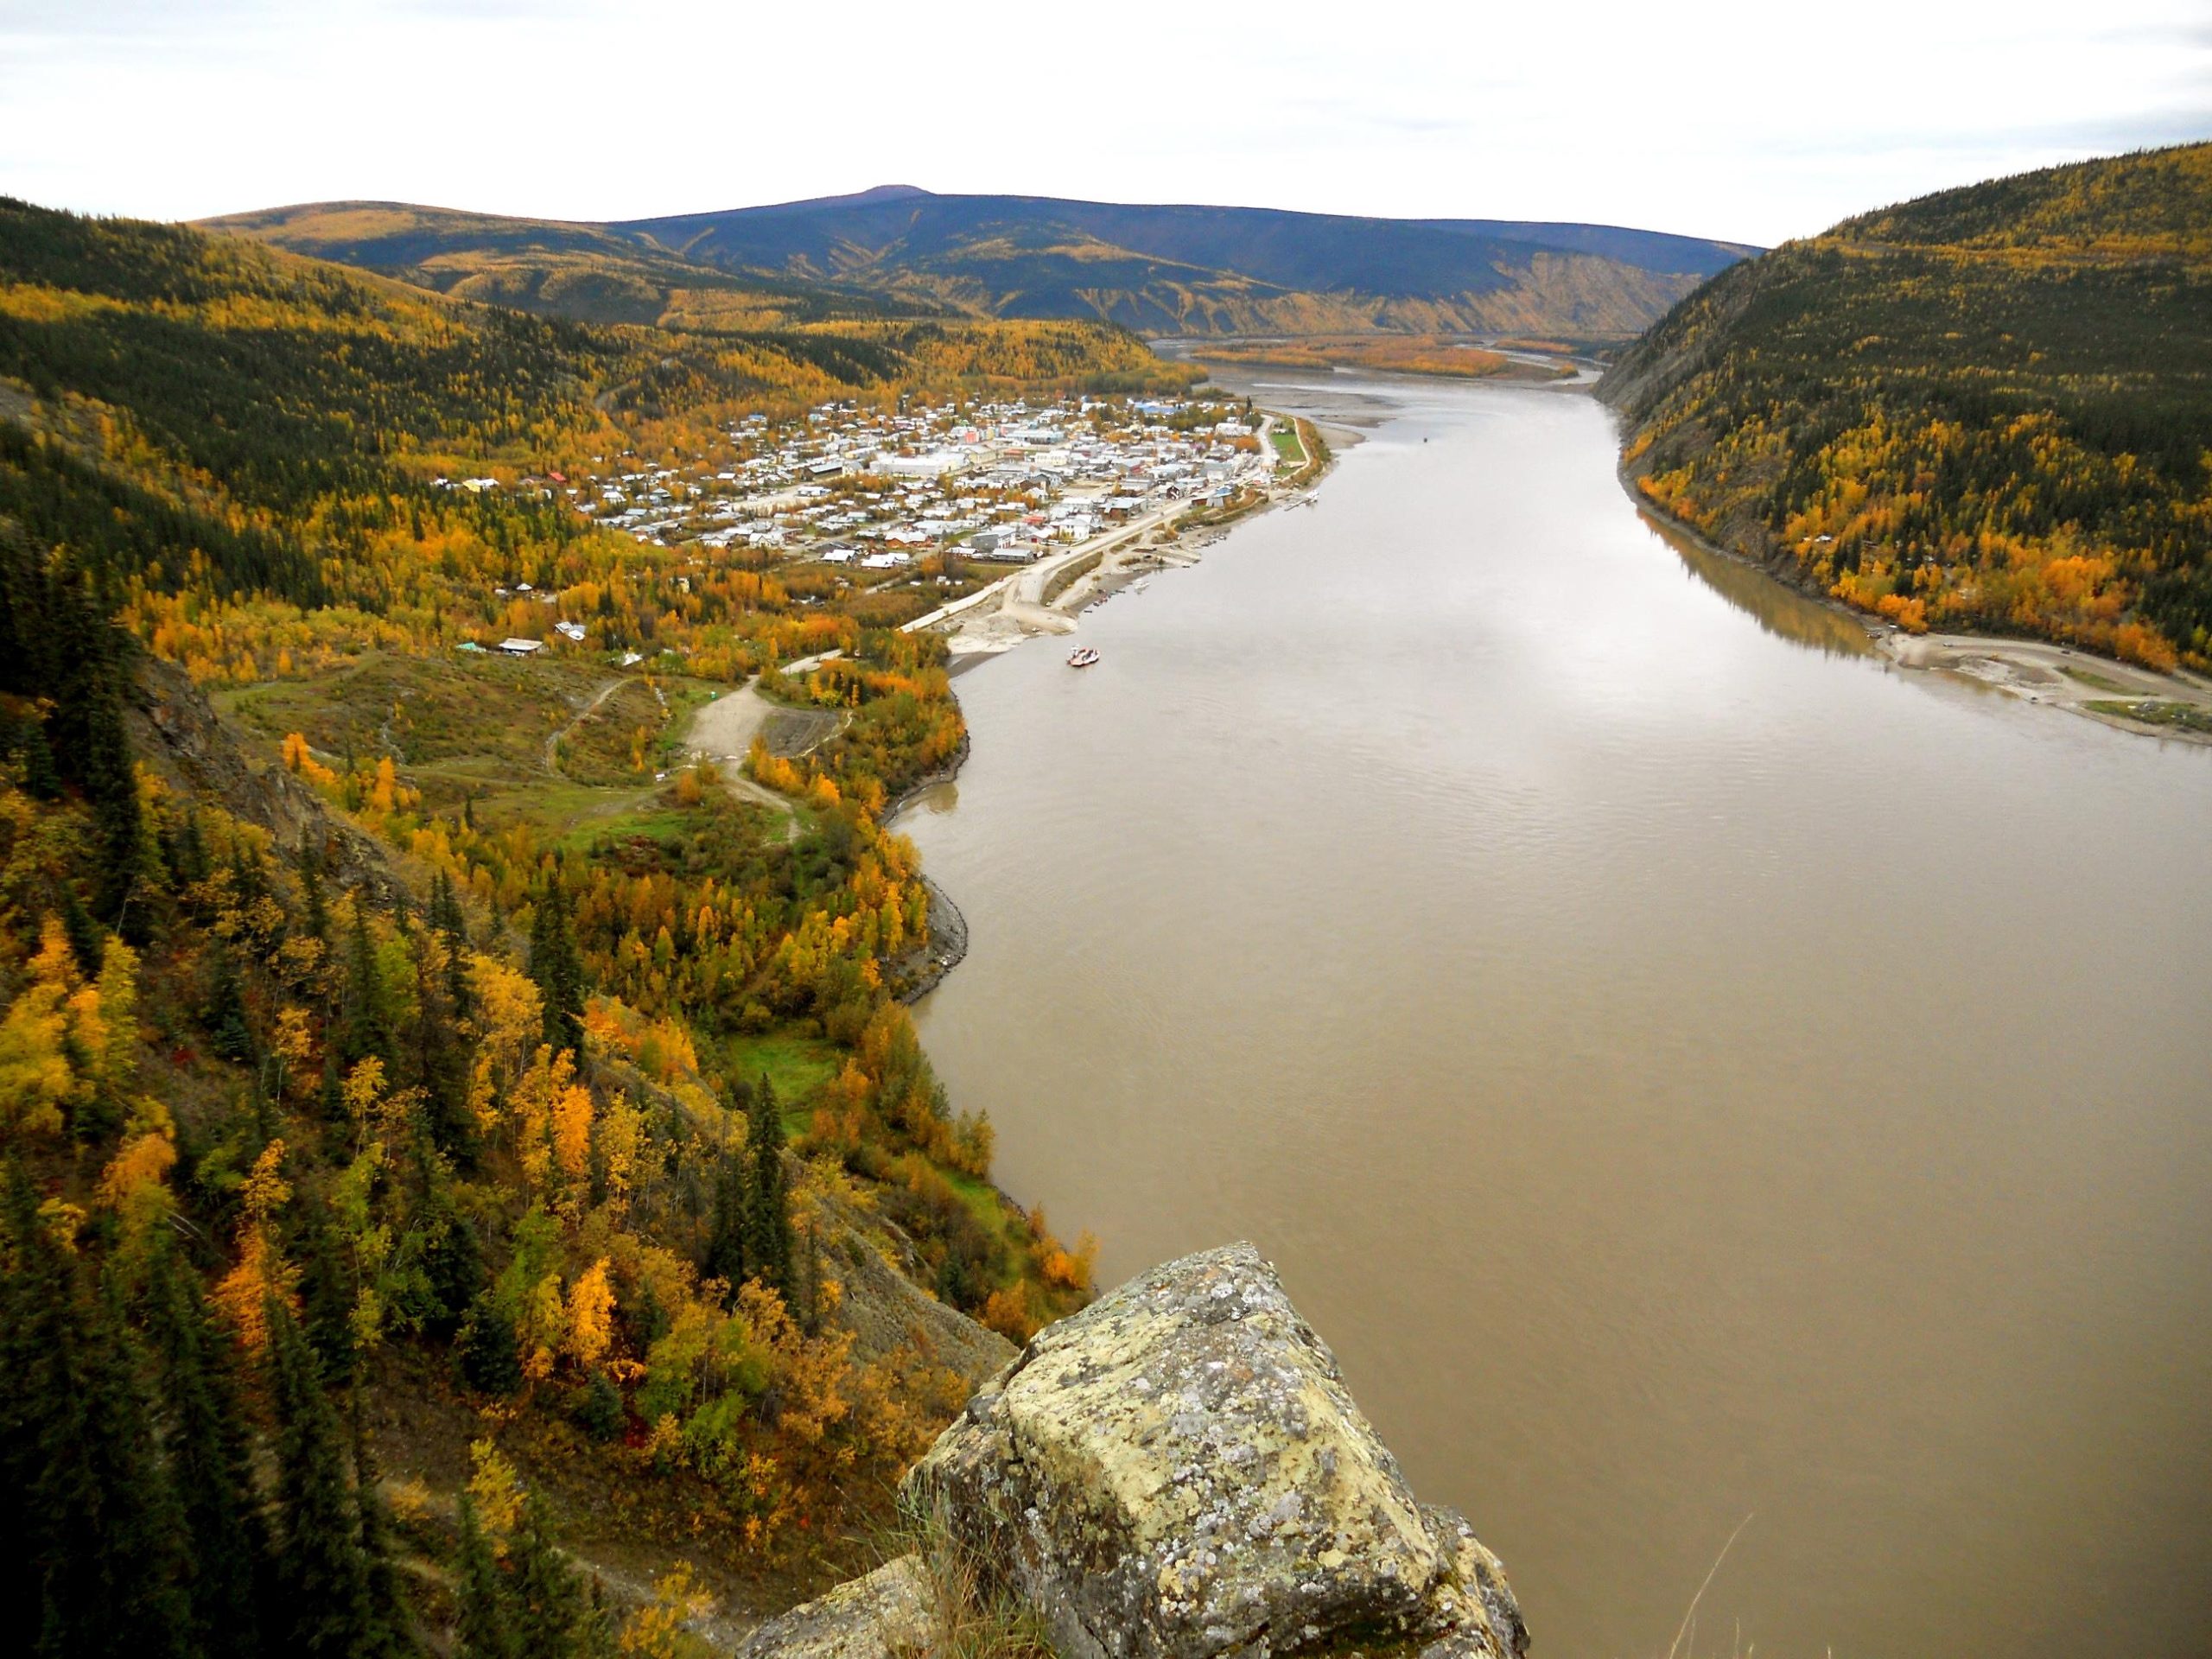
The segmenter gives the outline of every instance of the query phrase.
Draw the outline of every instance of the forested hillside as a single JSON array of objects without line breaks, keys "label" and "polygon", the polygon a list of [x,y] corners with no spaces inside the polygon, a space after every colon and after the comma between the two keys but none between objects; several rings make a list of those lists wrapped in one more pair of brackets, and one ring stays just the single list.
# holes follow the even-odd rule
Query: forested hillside
[{"label": "forested hillside", "polygon": [[1738,551],[1777,563],[1819,589],[1913,629],[1962,628],[2063,639],[2155,666],[2212,665],[2212,145],[2194,145],[2060,168],[1944,193],[1860,218],[1724,272],[1684,301],[1619,360],[1599,389],[1626,416],[1626,469],[1645,498]]},{"label": "forested hillside", "polygon": [[543,588],[594,580],[641,613],[632,636],[681,642],[719,657],[796,626],[795,615],[728,589],[713,607],[678,604],[668,551],[590,537],[577,518],[534,493],[467,493],[432,487],[435,478],[479,470],[542,476],[611,451],[689,452],[734,411],[795,409],[836,396],[893,397],[901,390],[1148,386],[1187,378],[1124,333],[1096,324],[907,321],[698,335],[571,323],[442,301],[409,287],[180,227],[88,220],[7,203],[0,210],[0,375],[20,389],[0,429],[0,509],[41,545],[66,544],[163,655],[238,677],[371,645],[448,643],[493,615],[493,588],[520,580]]},{"label": "forested hillside", "polygon": [[889,186],[849,196],[602,226],[558,225],[382,204],[320,204],[225,217],[210,226],[484,297],[514,291],[535,308],[571,315],[658,316],[687,326],[764,308],[821,312],[865,304],[910,312],[1045,319],[1100,318],[1147,334],[1513,334],[1591,340],[1623,339],[1641,330],[1699,281],[1751,251],[1735,244],[1604,226],[1461,219],[1401,220],[1247,208],[1113,204],[1014,196],[946,195]]},{"label": "forested hillside", "polygon": [[[41,1655],[532,1652],[676,1654],[698,1588],[777,1600],[847,1566],[869,1505],[957,1402],[978,1363],[931,1296],[1017,1338],[1087,1294],[1088,1262],[988,1185],[991,1131],[945,1101],[895,995],[927,937],[930,906],[910,847],[880,824],[886,801],[957,751],[962,728],[937,643],[868,626],[833,599],[801,605],[757,562],[678,570],[678,554],[598,529],[548,490],[442,488],[444,474],[520,480],[599,454],[671,454],[707,441],[733,411],[931,387],[1149,384],[1169,372],[1126,335],[1096,326],[887,321],[703,339],[492,310],[189,229],[79,218],[0,204],[0,1549],[14,1624]],[[843,712],[829,741],[761,770],[787,792],[741,796],[670,748],[680,713],[762,667],[835,645],[845,652],[803,688]],[[569,664],[502,661],[452,649],[518,620],[518,609],[588,623],[594,651]],[[595,1587],[554,1540],[631,1573]]]}]

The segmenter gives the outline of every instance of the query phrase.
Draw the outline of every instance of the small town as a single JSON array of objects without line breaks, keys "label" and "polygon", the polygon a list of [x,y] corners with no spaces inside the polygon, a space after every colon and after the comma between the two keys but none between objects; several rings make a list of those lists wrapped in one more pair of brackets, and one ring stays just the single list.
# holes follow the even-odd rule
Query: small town
[{"label": "small town", "polygon": [[[1240,400],[1078,398],[1053,402],[944,403],[878,411],[849,402],[826,404],[780,423],[760,414],[730,423],[721,444],[680,464],[652,464],[634,454],[597,458],[594,474],[524,476],[511,487],[568,501],[577,513],[651,546],[691,551],[691,565],[772,566],[798,605],[812,605],[863,588],[870,620],[911,628],[944,620],[1005,587],[1008,570],[1048,563],[1056,568],[1084,561],[1094,548],[1133,543],[1144,531],[1184,514],[1224,518],[1262,500],[1278,480],[1309,464],[1296,429]],[[552,639],[510,637],[489,647],[518,657],[588,639],[582,623],[555,622]],[[497,478],[436,480],[472,493],[504,487]],[[495,597],[558,601],[520,583]]]}]

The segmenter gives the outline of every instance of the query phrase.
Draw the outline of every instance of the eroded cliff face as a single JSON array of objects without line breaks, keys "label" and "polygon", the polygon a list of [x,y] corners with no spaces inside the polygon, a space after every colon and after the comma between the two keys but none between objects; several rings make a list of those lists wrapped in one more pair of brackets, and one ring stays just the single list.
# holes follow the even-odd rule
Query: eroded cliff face
[{"label": "eroded cliff face", "polygon": [[[986,1588],[1029,1610],[1063,1659],[1269,1659],[1302,1654],[1419,1654],[1425,1659],[1520,1659],[1529,1639],[1502,1567],[1456,1513],[1421,1504],[1344,1386],[1329,1349],[1291,1306],[1273,1268],[1248,1244],[1188,1256],[1135,1279],[1082,1313],[1046,1329],[983,1388],[906,1478],[907,1508],[987,1578]],[[762,1628],[742,1654],[870,1659],[932,1650],[936,1575],[906,1558]]]}]

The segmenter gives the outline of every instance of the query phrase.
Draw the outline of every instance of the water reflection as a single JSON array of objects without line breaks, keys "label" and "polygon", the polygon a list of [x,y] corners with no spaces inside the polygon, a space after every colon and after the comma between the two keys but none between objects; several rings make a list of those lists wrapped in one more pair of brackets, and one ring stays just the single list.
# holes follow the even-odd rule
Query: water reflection
[{"label": "water reflection", "polygon": [[1691,573],[1773,635],[1815,650],[1845,656],[1868,656],[1875,653],[1866,627],[1850,617],[1790,588],[1748,563],[1710,550],[1694,537],[1641,508],[1637,515],[1647,529],[1675,552]]}]

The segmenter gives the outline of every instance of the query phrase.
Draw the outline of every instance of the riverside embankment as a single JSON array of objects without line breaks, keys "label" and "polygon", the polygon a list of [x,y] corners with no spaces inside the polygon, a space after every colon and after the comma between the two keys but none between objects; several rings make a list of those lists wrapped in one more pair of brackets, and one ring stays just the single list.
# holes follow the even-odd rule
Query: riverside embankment
[{"label": "riverside embankment", "polygon": [[1959,676],[2034,705],[2073,713],[2111,727],[2163,739],[2212,745],[2212,683],[2186,671],[2164,672],[2049,641],[1976,634],[1932,632],[1916,634],[1834,599],[1805,580],[1792,565],[1752,557],[1706,537],[1696,528],[1645,498],[1625,466],[1616,476],[1641,515],[1670,541],[1688,543],[1709,558],[1728,561],[1833,612],[1846,628],[1863,632],[1868,649],[1903,669]]}]

